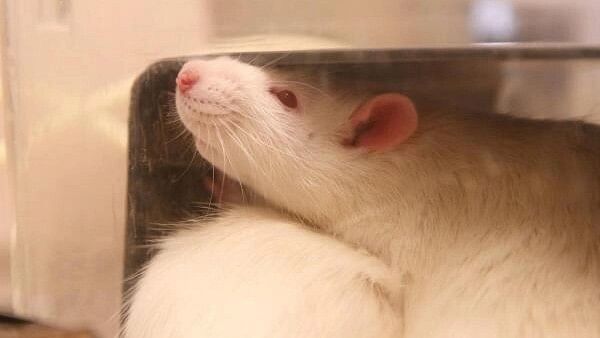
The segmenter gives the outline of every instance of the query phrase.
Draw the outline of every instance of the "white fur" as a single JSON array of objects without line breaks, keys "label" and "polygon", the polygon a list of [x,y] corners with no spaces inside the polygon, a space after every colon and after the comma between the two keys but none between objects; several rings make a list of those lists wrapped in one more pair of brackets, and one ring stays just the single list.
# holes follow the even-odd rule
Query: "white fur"
[{"label": "white fur", "polygon": [[[187,99],[178,92],[178,111],[187,127],[197,139],[200,153],[225,172],[251,187],[270,201],[377,255],[394,268],[407,268],[413,281],[406,287],[405,324],[407,337],[600,337],[600,132],[597,128],[566,122],[533,121],[499,116],[423,109],[417,104],[420,125],[415,135],[396,150],[383,153],[368,153],[340,145],[348,118],[367,93],[352,81],[336,81],[334,73],[319,73],[317,67],[303,73],[268,71],[225,58],[201,62],[202,73],[207,74],[190,96],[197,99],[205,96],[204,87],[217,86],[223,92],[216,101],[227,106],[227,110],[195,106],[200,113],[187,109],[180,103]],[[269,91],[275,85],[295,92],[299,100],[299,109],[286,110]],[[219,85],[224,79],[232,80],[234,93]],[[199,66],[192,61],[183,68]]]},{"label": "white fur", "polygon": [[400,337],[401,331],[401,288],[398,277],[382,262],[365,253],[356,250],[338,241],[315,232],[274,212],[264,209],[239,207],[208,223],[198,223],[168,239],[161,246],[161,251],[150,262],[137,286],[131,304],[124,332],[126,338],[163,338],[174,337],[233,338],[312,337],[335,338],[370,337],[375,338]]}]

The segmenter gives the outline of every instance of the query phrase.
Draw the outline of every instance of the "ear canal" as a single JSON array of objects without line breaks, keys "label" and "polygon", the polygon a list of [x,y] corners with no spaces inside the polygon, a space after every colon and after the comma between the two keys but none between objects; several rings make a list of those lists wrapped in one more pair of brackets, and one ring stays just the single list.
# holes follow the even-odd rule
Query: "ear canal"
[{"label": "ear canal", "polygon": [[385,94],[377,95],[362,105],[354,112],[349,121],[353,132],[353,138],[349,145],[356,147],[360,147],[365,148],[371,151],[388,151],[403,143],[413,134],[417,127],[418,119],[418,115],[414,105],[410,99],[403,95],[395,93],[389,93]]}]

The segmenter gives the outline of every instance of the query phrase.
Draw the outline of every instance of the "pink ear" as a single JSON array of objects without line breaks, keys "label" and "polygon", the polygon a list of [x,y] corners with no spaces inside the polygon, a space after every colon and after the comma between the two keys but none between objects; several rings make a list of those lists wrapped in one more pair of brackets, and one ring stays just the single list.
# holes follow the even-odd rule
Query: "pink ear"
[{"label": "pink ear", "polygon": [[348,143],[352,146],[363,147],[372,151],[387,151],[399,145],[409,138],[417,128],[418,116],[415,107],[409,98],[403,95],[395,93],[389,93],[376,96],[365,103],[354,112],[350,119],[350,123],[354,133],[353,140]]}]

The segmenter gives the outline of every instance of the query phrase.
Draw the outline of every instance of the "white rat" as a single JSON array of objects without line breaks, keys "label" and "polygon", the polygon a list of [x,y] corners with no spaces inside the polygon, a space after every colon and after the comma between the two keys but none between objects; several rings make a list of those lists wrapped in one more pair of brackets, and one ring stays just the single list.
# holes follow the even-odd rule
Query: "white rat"
[{"label": "white rat", "polygon": [[416,102],[397,92],[393,80],[372,88],[339,72],[317,67],[294,70],[265,69],[224,57],[186,62],[179,74],[176,101],[181,121],[193,133],[199,153],[228,175],[246,184],[269,201],[354,244],[365,248],[397,269],[408,269],[411,279],[406,289],[404,326],[407,337],[600,337],[600,132],[598,127],[577,122],[537,121],[492,114],[474,114],[428,104],[437,93],[420,92]]},{"label": "white rat", "polygon": [[401,337],[402,330],[401,313],[402,290],[400,280],[383,262],[330,237],[317,233],[278,213],[258,207],[236,207],[211,221],[191,223],[190,227],[165,240],[160,246],[161,250],[148,264],[134,291],[123,331],[125,338],[201,337],[206,338],[270,338],[275,337],[372,338]]}]

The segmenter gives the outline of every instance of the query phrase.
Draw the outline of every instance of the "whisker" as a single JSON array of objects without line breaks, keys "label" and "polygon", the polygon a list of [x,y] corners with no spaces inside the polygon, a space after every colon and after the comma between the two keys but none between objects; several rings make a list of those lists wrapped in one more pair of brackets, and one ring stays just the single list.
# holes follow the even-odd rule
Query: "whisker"
[{"label": "whisker", "polygon": [[276,63],[279,62],[293,53],[289,52],[287,52],[282,55],[263,65],[258,68],[265,69],[266,69]]},{"label": "whisker", "polygon": [[189,133],[189,131],[185,128],[179,132],[176,136],[171,139],[166,141],[167,144],[171,143],[179,139],[185,135]]},{"label": "whisker", "polygon": [[328,98],[332,98],[332,95],[328,93],[323,89],[307,83],[299,81],[285,80],[271,80],[270,83],[275,84],[293,84],[303,86],[307,88],[311,89],[324,96]]},{"label": "whisker", "polygon": [[252,59],[247,62],[247,64],[252,65],[254,65],[254,63],[258,58],[259,55],[257,53]]},{"label": "whisker", "polygon": [[[248,151],[244,145],[242,141],[235,133],[230,125],[226,124],[224,124],[225,129],[226,128],[228,136],[231,138],[246,155],[250,163],[257,169],[258,169],[258,165],[255,161],[253,157]],[[242,195],[243,200],[246,200],[246,194],[243,185],[238,181]],[[235,175],[238,176],[239,178],[239,175]]]},{"label": "whisker", "polygon": [[223,165],[221,187],[220,196],[222,196],[224,187],[225,179],[226,166],[227,156],[224,144],[219,130],[215,125],[215,129],[218,136],[217,139],[218,140],[222,150],[223,160]]},{"label": "whisker", "polygon": [[[211,164],[211,181],[214,187],[215,177],[215,168],[213,164]],[[209,200],[208,205],[211,206],[214,198],[214,190],[211,188]],[[207,133],[207,144],[212,144],[211,141],[211,133],[209,130]],[[214,158],[214,152],[215,152],[211,146],[209,149],[210,153],[210,158]]]},{"label": "whisker", "polygon": [[[232,120],[228,122],[233,123],[236,128],[236,130],[241,132],[243,133],[255,143],[262,146],[269,148],[271,150],[283,155],[290,157],[295,160],[300,161],[302,160],[296,155],[290,152],[287,152],[279,148],[272,144],[268,144],[258,139],[256,135],[253,135],[245,130],[238,124],[234,121]],[[272,138],[268,138],[266,139],[272,142]]]},{"label": "whisker", "polygon": [[[247,149],[237,135],[233,131],[233,127],[228,125],[229,124],[223,124],[225,128],[229,131],[228,135],[232,138],[233,138],[236,143],[249,160],[254,165],[255,169],[259,168],[252,155]],[[242,130],[239,126],[234,123],[234,128],[235,126],[238,130]]]},{"label": "whisker", "polygon": [[182,179],[191,168],[197,155],[197,152],[194,152],[192,158],[188,164],[185,170],[176,178],[175,177],[175,182],[177,182]]}]

